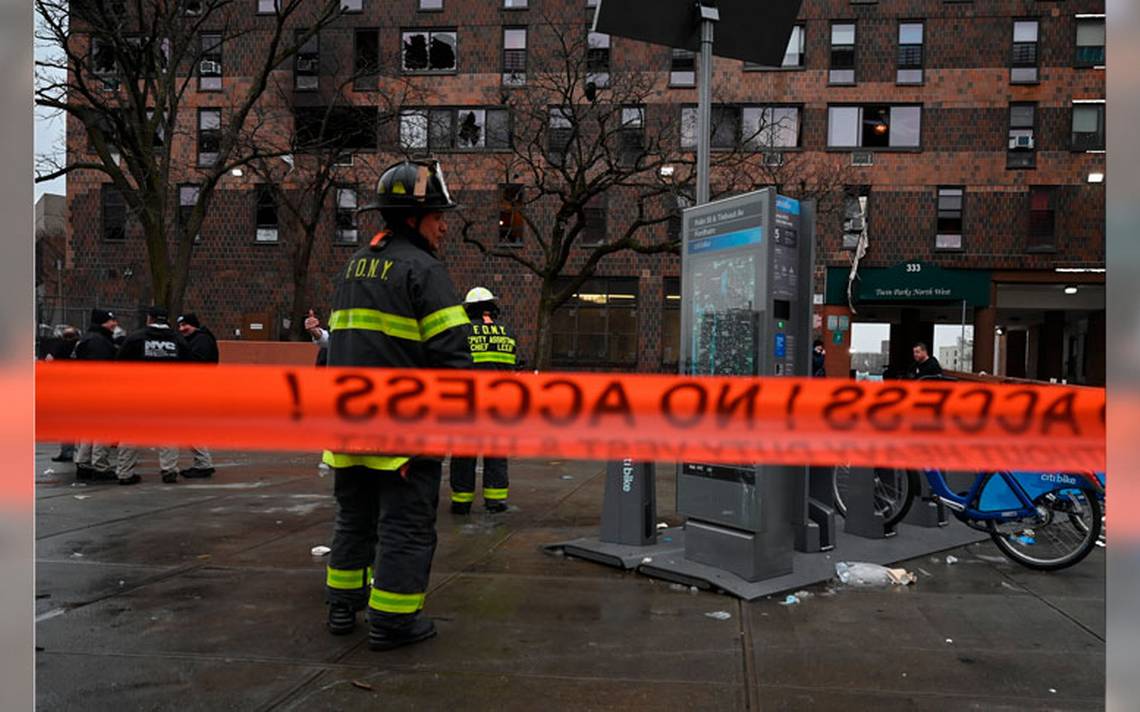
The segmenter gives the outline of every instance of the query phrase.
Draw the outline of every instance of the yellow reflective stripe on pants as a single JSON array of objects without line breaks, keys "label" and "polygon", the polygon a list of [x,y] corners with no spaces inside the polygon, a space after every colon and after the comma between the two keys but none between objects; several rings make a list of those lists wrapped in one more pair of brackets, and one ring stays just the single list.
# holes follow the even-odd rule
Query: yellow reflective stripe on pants
[{"label": "yellow reflective stripe on pants", "polygon": [[417,612],[423,608],[425,593],[413,594],[396,593],[373,588],[370,596],[369,607],[380,612],[401,614]]},{"label": "yellow reflective stripe on pants", "polygon": [[458,326],[465,326],[471,323],[469,318],[461,306],[455,306],[442,309],[428,315],[419,321],[419,329],[422,340],[426,341],[451,328]]},{"label": "yellow reflective stripe on pants", "polygon": [[483,491],[484,500],[505,500],[508,496],[508,488],[485,488]]},{"label": "yellow reflective stripe on pants", "polygon": [[516,365],[516,355],[507,353],[497,352],[472,352],[472,359],[474,363],[502,363],[512,365]]},{"label": "yellow reflective stripe on pants", "polygon": [[415,319],[378,310],[362,308],[349,309],[333,311],[329,320],[329,332],[347,329],[355,329],[380,332],[398,338],[414,341],[421,341],[421,326]]},{"label": "yellow reflective stripe on pants", "polygon": [[327,566],[326,583],[329,588],[341,590],[355,590],[365,587],[368,583],[370,579],[370,570],[360,569],[343,570]]},{"label": "yellow reflective stripe on pants", "polygon": [[356,466],[361,466],[371,469],[382,471],[397,471],[412,458],[404,456],[391,456],[333,453],[329,451],[324,451],[322,458],[323,463],[335,468],[346,468]]},{"label": "yellow reflective stripe on pants", "polygon": [[451,496],[451,501],[459,503],[466,503],[473,502],[475,497],[474,492],[453,492]]}]

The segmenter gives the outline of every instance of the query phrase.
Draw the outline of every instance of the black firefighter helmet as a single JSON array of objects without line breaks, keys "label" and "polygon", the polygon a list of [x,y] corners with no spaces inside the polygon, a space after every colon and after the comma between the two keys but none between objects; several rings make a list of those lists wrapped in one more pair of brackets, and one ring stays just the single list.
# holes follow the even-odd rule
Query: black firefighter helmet
[{"label": "black firefighter helmet", "polygon": [[391,166],[383,172],[378,181],[373,201],[361,210],[404,211],[418,214],[456,209],[458,205],[452,200],[438,161],[416,161],[406,160]]}]

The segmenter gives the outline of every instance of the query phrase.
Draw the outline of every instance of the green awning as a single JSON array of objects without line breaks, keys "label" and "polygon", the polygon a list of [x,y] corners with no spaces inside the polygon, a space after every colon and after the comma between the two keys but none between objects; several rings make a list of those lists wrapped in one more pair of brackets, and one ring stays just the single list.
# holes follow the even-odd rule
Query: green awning
[{"label": "green awning", "polygon": [[[855,304],[927,303],[966,302],[973,307],[987,307],[990,302],[991,272],[987,270],[946,269],[934,264],[925,262],[903,262],[888,268],[859,268],[853,291]],[[827,305],[847,305],[847,283],[850,269],[846,267],[829,267],[827,271],[826,300]]]}]

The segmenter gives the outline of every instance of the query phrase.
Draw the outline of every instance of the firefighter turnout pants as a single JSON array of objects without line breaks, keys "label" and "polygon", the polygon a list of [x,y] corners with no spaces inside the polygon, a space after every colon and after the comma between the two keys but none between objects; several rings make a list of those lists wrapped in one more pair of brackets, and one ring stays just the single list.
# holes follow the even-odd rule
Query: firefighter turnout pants
[{"label": "firefighter turnout pants", "polygon": [[[452,491],[451,500],[457,503],[469,503],[475,500],[476,472],[476,458],[465,458],[452,456],[450,464],[450,486]],[[502,501],[508,498],[508,467],[506,458],[497,458],[483,457],[483,496],[485,501]]]},{"label": "firefighter turnout pants", "polygon": [[432,459],[412,459],[403,477],[398,471],[386,471],[357,466],[335,469],[334,493],[337,504],[334,534],[327,571],[326,590],[328,603],[345,603],[357,611],[367,607],[373,621],[416,613],[423,608],[437,537],[435,526],[441,479],[441,461]]}]

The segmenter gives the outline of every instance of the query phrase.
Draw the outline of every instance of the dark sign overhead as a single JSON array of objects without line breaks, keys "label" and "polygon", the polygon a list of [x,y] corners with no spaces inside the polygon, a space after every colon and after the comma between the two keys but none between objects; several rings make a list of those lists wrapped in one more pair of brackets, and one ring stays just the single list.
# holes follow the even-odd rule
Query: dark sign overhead
[{"label": "dark sign overhead", "polygon": [[[720,18],[715,27],[713,55],[773,66],[781,65],[795,20],[803,0],[717,0],[715,4]],[[596,31],[655,44],[699,51],[699,26],[695,0],[600,0],[594,25]]]}]

